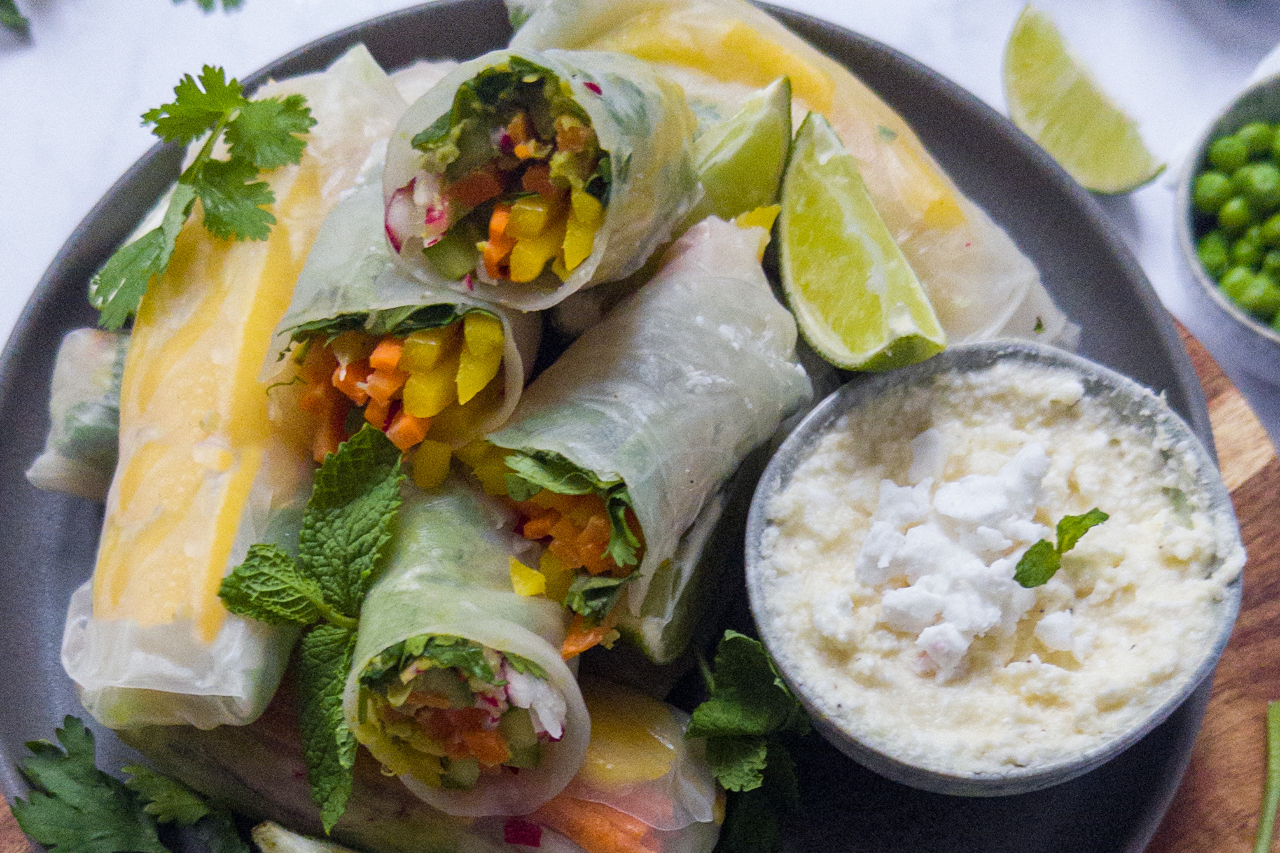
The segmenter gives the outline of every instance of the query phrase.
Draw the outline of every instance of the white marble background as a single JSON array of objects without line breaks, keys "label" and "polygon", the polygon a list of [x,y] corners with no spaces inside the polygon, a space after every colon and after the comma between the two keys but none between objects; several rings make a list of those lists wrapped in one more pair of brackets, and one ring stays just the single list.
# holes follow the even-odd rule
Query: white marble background
[{"label": "white marble background", "polygon": [[[15,0],[32,23],[29,43],[0,30],[0,337],[7,337],[42,272],[90,206],[155,141],[137,118],[147,109],[167,100],[178,77],[205,64],[223,65],[234,76],[244,76],[276,57],[336,29],[410,4],[400,0],[246,0],[237,12],[204,14],[191,0],[175,5],[168,0]],[[1169,177],[1124,198],[1103,200],[1105,209],[1143,266],[1165,304],[1197,334],[1248,397],[1274,440],[1280,440],[1280,371],[1241,364],[1227,328],[1191,310],[1176,255],[1172,227],[1172,177],[1180,172],[1185,151],[1246,81],[1280,39],[1280,0],[1038,0],[1106,89],[1139,121],[1150,148],[1170,164]],[[947,75],[996,108],[1005,111],[1000,75],[1003,46],[1024,0],[774,0],[881,40]],[[1280,57],[1270,57],[1266,66],[1280,66]]]}]

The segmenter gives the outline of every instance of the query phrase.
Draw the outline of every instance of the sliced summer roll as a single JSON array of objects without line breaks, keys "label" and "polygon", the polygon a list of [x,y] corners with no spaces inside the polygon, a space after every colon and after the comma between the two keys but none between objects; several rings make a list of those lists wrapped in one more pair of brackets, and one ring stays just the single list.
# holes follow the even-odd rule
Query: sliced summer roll
[{"label": "sliced summer roll", "polygon": [[382,193],[376,174],[339,203],[323,225],[300,276],[290,306],[277,329],[278,347],[288,347],[282,373],[296,370],[301,382],[288,382],[278,376],[273,387],[273,416],[283,420],[298,408],[309,414],[312,452],[319,462],[366,421],[386,433],[403,452],[410,453],[414,481],[425,489],[440,484],[447,473],[453,447],[501,426],[514,409],[533,362],[541,330],[540,317],[483,302],[474,296],[412,279],[395,263],[382,232]]},{"label": "sliced summer roll", "polygon": [[669,661],[681,652],[688,634],[664,631],[673,620],[698,606],[684,598],[701,586],[694,577],[700,548],[683,546],[705,540],[710,524],[698,524],[700,513],[714,514],[724,506],[719,490],[751,450],[772,435],[781,421],[811,396],[810,380],[796,359],[795,319],[776,301],[757,259],[764,230],[746,229],[712,218],[694,227],[673,246],[660,273],[583,334],[526,391],[509,425],[488,437],[490,443],[459,450],[488,492],[507,495],[521,516],[523,536],[547,545],[537,567],[528,565],[524,589],[563,603],[576,614],[563,652],[569,656],[605,639],[615,622],[657,662]]},{"label": "sliced summer roll", "polygon": [[74,495],[101,502],[105,499],[117,463],[120,388],[129,341],[129,334],[95,329],[75,329],[65,335],[58,349],[51,383],[49,404],[50,428],[43,451],[26,472],[27,479],[37,488]]},{"label": "sliced summer roll", "polygon": [[354,662],[343,699],[343,714],[355,735],[384,766],[427,803],[449,814],[471,816],[529,813],[559,793],[579,769],[590,735],[590,722],[577,683],[560,655],[565,619],[557,603],[514,593],[510,576],[512,556],[524,543],[515,533],[511,511],[455,479],[427,494],[409,486],[384,573],[363,604]]},{"label": "sliced summer roll", "polygon": [[637,60],[616,54],[549,51],[544,53],[497,51],[462,64],[408,109],[390,141],[384,181],[386,235],[394,249],[420,276],[526,311],[547,308],[582,288],[624,277],[640,268],[694,204],[699,190],[692,163],[691,142],[695,122],[680,88]]},{"label": "sliced summer roll", "polygon": [[202,727],[250,722],[272,696],[288,657],[294,633],[230,615],[217,594],[222,579],[256,541],[291,547],[312,480],[309,453],[268,420],[266,386],[259,378],[272,354],[272,332],[289,304],[295,282],[322,220],[359,173],[373,146],[388,135],[405,103],[366,49],[357,46],[324,72],[266,84],[259,96],[304,95],[315,119],[301,163],[270,172],[276,222],[267,241],[233,243],[212,237],[194,220],[183,227],[167,271],[150,285],[134,322],[120,393],[119,460],[108,498],[93,578],[71,598],[61,657],[87,710],[109,728],[184,723]]},{"label": "sliced summer roll", "polygon": [[855,157],[873,203],[925,288],[949,340],[957,342],[1015,336],[1073,348],[1080,332],[1051,302],[1033,264],[991,218],[956,187],[904,120],[856,76],[747,0],[507,0],[513,22],[519,25],[509,47],[518,51],[551,49],[615,51],[644,59],[681,84],[698,114],[712,120],[730,115],[753,90],[786,75],[791,80],[795,123],[809,110],[823,114]]}]

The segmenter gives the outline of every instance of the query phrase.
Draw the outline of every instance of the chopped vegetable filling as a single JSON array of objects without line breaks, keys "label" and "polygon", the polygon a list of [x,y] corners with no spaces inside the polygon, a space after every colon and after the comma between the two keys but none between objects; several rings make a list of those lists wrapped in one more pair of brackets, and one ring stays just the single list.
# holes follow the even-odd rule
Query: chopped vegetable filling
[{"label": "chopped vegetable filling", "polygon": [[473,271],[487,282],[535,283],[549,269],[562,281],[590,255],[604,216],[611,176],[607,153],[602,151],[588,115],[574,102],[569,84],[540,66],[512,56],[507,62],[485,70],[459,88],[451,110],[413,139],[413,146],[423,153],[423,169],[388,199],[385,222],[388,238],[399,252],[411,238],[417,238],[429,263],[445,278],[460,279]]},{"label": "chopped vegetable filling", "polygon": [[301,360],[299,375],[306,386],[298,405],[317,419],[312,453],[318,463],[366,422],[385,433],[402,452],[411,453],[413,480],[421,488],[434,488],[444,480],[451,459],[451,445],[471,433],[500,406],[503,389],[500,374],[505,338],[501,320],[486,311],[471,311],[446,323],[412,330],[403,327],[380,336],[361,329],[305,330],[295,351]]},{"label": "chopped vegetable filling", "polygon": [[562,738],[567,707],[563,696],[548,682],[546,672],[534,662],[514,654],[501,652],[458,637],[425,634],[396,644],[373,659],[360,676],[360,728],[371,729],[392,748],[381,753],[384,764],[395,775],[411,774],[428,785],[469,790],[483,774],[500,772],[501,768],[529,768],[539,766],[544,745]]}]

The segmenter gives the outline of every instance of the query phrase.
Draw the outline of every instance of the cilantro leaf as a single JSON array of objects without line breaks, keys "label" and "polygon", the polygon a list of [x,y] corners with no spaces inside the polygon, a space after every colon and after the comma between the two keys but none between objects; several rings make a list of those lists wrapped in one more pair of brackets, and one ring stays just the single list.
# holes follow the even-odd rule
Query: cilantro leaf
[{"label": "cilantro leaf", "polygon": [[226,135],[230,153],[233,159],[251,163],[258,169],[269,170],[288,164],[296,164],[300,162],[306,143],[304,136],[316,123],[302,95],[293,94],[283,98],[268,98],[245,103],[227,126]]},{"label": "cilantro leaf", "polygon": [[320,808],[323,825],[327,834],[341,817],[352,789],[357,742],[343,716],[342,703],[345,684],[352,662],[356,639],[354,632],[331,625],[318,625],[303,635],[296,652],[295,669],[299,702],[299,721],[302,734],[307,773],[313,799]]},{"label": "cilantro leaf", "polygon": [[247,103],[241,85],[233,78],[228,82],[223,68],[205,65],[198,82],[187,73],[174,89],[174,101],[152,109],[143,114],[143,123],[154,125],[154,134],[167,142],[188,143],[213,130],[220,124],[228,120],[231,113]]},{"label": "cilantro leaf", "polygon": [[599,622],[609,614],[620,595],[624,584],[635,577],[635,572],[624,578],[618,578],[607,575],[579,575],[575,577],[562,603],[574,612],[593,622]]},{"label": "cilantro leaf", "polygon": [[404,478],[401,468],[401,452],[381,431],[365,426],[327,458],[316,475],[312,496],[307,505],[299,540],[299,560],[308,575],[317,581],[327,602],[339,612],[354,618],[372,582],[383,551],[391,538],[394,519],[401,502],[400,485]]},{"label": "cilantro leaf", "polygon": [[22,37],[30,37],[30,22],[18,9],[14,0],[0,0],[0,26]]},{"label": "cilantro leaf", "polygon": [[276,625],[289,624],[311,625],[324,619],[354,629],[356,622],[332,611],[326,604],[318,582],[300,573],[296,559],[275,545],[257,544],[251,546],[245,561],[234,569],[222,582],[219,593],[230,612]]},{"label": "cilantro leaf", "polygon": [[77,718],[68,716],[56,735],[63,748],[44,740],[29,742],[27,746],[31,753],[20,765],[20,772],[31,788],[28,800],[15,799],[12,809],[21,829],[38,843],[57,849],[58,853],[170,853],[159,840],[154,819],[144,811],[135,794],[121,782],[95,768],[93,736]]},{"label": "cilantro leaf", "polygon": [[155,818],[158,823],[175,823],[181,826],[191,826],[213,812],[203,798],[181,783],[139,765],[131,765],[121,769],[130,776],[125,782],[126,786],[146,802],[144,810]]},{"label": "cilantro leaf", "polygon": [[1060,568],[1062,556],[1074,547],[1082,536],[1090,529],[1108,519],[1109,515],[1096,507],[1084,514],[1073,516],[1067,515],[1060,520],[1056,528],[1057,545],[1042,539],[1033,544],[1021,557],[1015,569],[1014,579],[1025,588],[1033,588],[1046,584]]},{"label": "cilantro leaf", "polygon": [[208,231],[220,239],[251,240],[265,240],[276,221],[275,216],[263,208],[275,202],[274,194],[266,182],[255,180],[258,168],[246,160],[234,159],[226,161],[211,159],[193,175],[193,186],[203,205],[203,223]]},{"label": "cilantro leaf", "polygon": [[749,791],[760,787],[763,783],[768,743],[764,737],[743,736],[710,738],[707,743],[706,756],[717,781],[728,791]]},{"label": "cilantro leaf", "polygon": [[714,681],[709,698],[694,710],[688,733],[690,737],[760,736],[782,731],[806,734],[809,727],[807,716],[760,642],[733,631],[727,631],[716,650]]}]

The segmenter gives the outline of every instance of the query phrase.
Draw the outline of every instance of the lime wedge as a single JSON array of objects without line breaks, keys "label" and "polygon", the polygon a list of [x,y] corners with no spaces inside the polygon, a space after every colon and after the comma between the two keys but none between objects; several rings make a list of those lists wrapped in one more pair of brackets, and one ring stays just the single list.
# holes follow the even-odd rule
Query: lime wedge
[{"label": "lime wedge", "polygon": [[881,371],[921,361],[939,352],[947,343],[944,332],[919,281],[870,200],[855,161],[823,117],[811,112],[800,126],[783,182],[779,234],[781,278],[786,296],[804,337],[824,359],[844,369]]},{"label": "lime wedge", "polygon": [[788,78],[783,77],[749,96],[738,113],[708,127],[694,142],[694,157],[697,171],[706,193],[686,219],[686,225],[691,226],[712,214],[728,221],[740,214],[775,203],[791,140],[791,85]]},{"label": "lime wedge", "polygon": [[1012,121],[1040,145],[1080,184],[1091,191],[1108,194],[1125,193],[1151,181],[1166,168],[1148,151],[1133,120],[1102,90],[1081,63],[1069,53],[1062,36],[1045,13],[1028,4],[1018,17],[1005,50],[1003,70],[1004,87]]}]

